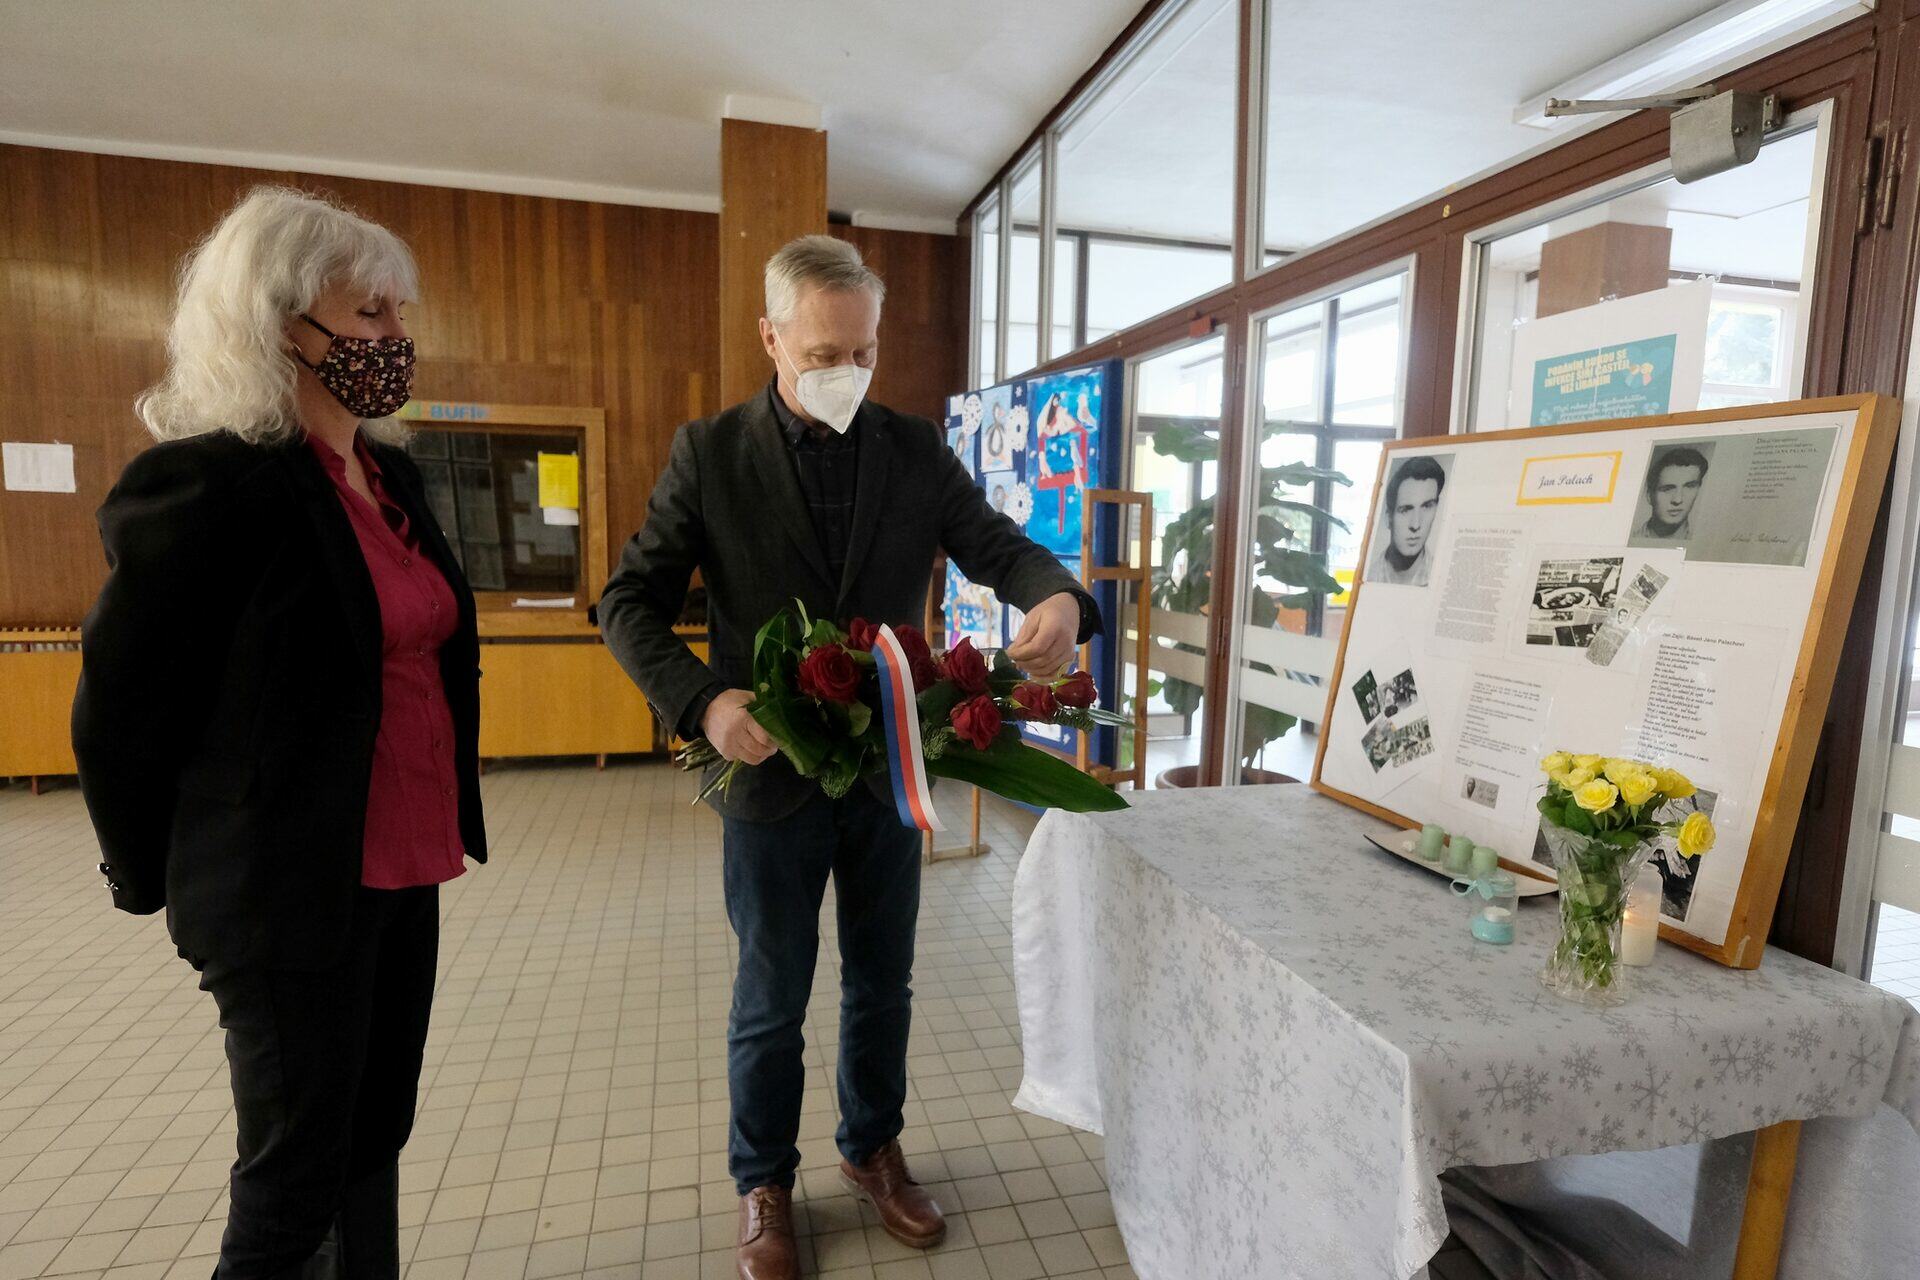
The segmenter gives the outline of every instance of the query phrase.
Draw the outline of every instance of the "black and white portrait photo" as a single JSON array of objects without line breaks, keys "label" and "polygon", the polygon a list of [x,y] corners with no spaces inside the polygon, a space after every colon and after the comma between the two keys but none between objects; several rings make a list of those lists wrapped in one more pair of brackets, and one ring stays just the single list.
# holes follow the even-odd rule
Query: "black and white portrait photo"
[{"label": "black and white portrait photo", "polygon": [[1658,445],[1653,448],[1636,510],[1630,545],[1648,547],[1684,546],[1694,537],[1694,511],[1710,473],[1714,441],[1696,441]]},{"label": "black and white portrait photo", "polygon": [[1766,431],[1728,431],[1714,436],[1662,441],[1652,447],[1639,490],[1627,541],[1635,547],[1683,549],[1687,561],[1803,566],[1813,545],[1815,522],[1836,456],[1837,429],[1821,427]]},{"label": "black and white portrait photo", "polygon": [[1422,587],[1429,585],[1435,553],[1435,538],[1454,454],[1419,454],[1391,460],[1375,520],[1374,549],[1365,574],[1365,581]]}]

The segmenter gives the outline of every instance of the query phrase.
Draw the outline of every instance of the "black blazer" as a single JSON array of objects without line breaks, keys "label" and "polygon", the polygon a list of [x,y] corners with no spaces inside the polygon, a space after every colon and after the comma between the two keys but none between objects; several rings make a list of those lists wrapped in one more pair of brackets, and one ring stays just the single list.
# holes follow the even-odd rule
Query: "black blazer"
[{"label": "black blazer", "polygon": [[[1060,562],[989,505],[934,423],[866,402],[850,429],[858,433],[858,484],[847,559],[841,579],[832,581],[772,404],[772,386],[750,400],[677,430],[665,471],[653,489],[645,525],[628,543],[597,607],[607,646],[670,727],[715,679],[740,689],[750,686],[752,639],[766,620],[798,597],[815,617],[921,625],[936,552],[943,548],[964,574],[1024,610],[1063,590],[1085,595]],[[769,822],[791,813],[818,789],[779,755],[742,772],[714,806],[726,816]],[[694,567],[700,567],[707,592],[712,665],[701,662],[673,631]]]},{"label": "black blazer", "polygon": [[[372,752],[381,713],[382,636],[377,597],[354,531],[331,480],[305,441],[261,447],[220,432],[149,448],[130,462],[97,514],[110,574],[84,625],[82,673],[71,720],[81,786],[96,830],[115,907],[142,915],[166,908],[169,932],[187,958],[322,968],[340,957],[360,876]],[[460,827],[466,853],[480,862],[486,855],[478,782],[478,643],[471,592],[426,503],[418,471],[402,449],[373,444],[388,487],[460,601],[456,630],[441,651],[441,672],[454,729]]]}]

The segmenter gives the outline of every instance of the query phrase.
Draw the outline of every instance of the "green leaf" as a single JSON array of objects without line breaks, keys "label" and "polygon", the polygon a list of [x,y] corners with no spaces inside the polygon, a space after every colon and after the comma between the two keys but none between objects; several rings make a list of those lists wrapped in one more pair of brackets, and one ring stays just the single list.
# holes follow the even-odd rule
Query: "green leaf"
[{"label": "green leaf", "polygon": [[873,716],[872,708],[865,703],[857,701],[846,705],[849,729],[850,733],[857,738],[865,735],[872,722]]},{"label": "green leaf", "polygon": [[1343,530],[1349,529],[1347,523],[1330,511],[1308,502],[1272,496],[1265,499],[1260,509],[1263,514],[1276,515],[1283,510],[1307,515],[1317,522],[1329,523]]},{"label": "green leaf", "polygon": [[774,740],[797,771],[804,776],[813,776],[830,754],[832,743],[816,708],[809,699],[790,696],[763,696],[750,704],[749,712]]},{"label": "green leaf", "polygon": [[924,731],[931,726],[939,726],[947,724],[951,710],[959,698],[959,689],[949,681],[941,680],[917,696],[917,705],[920,722]]},{"label": "green leaf", "polygon": [[1151,437],[1156,454],[1183,462],[1196,463],[1218,460],[1220,447],[1217,435],[1209,434],[1198,426],[1179,422],[1163,421],[1156,425]]},{"label": "green leaf", "polygon": [[1590,815],[1576,804],[1569,804],[1564,807],[1562,815],[1562,825],[1578,834],[1589,836],[1595,834],[1595,825]]},{"label": "green leaf", "polygon": [[1303,488],[1319,480],[1325,480],[1345,486],[1351,486],[1352,480],[1338,470],[1319,468],[1307,463],[1296,462],[1262,468],[1262,481],[1264,485]]},{"label": "green leaf", "polygon": [[928,773],[973,785],[1016,802],[1077,812],[1113,811],[1129,807],[1123,797],[1064,760],[1009,738],[997,740],[985,753],[955,742],[937,760],[928,760]]}]

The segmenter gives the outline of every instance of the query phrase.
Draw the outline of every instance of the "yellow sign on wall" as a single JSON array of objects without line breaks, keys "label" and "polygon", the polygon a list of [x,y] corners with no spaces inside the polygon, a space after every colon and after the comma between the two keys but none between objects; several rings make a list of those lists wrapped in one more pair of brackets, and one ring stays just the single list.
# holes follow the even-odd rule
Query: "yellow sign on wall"
[{"label": "yellow sign on wall", "polygon": [[1532,457],[1525,459],[1516,505],[1573,505],[1606,504],[1612,501],[1623,455],[1621,450]]},{"label": "yellow sign on wall", "polygon": [[577,510],[579,506],[579,459],[577,453],[538,453],[538,476],[539,504],[542,508],[555,508]]}]

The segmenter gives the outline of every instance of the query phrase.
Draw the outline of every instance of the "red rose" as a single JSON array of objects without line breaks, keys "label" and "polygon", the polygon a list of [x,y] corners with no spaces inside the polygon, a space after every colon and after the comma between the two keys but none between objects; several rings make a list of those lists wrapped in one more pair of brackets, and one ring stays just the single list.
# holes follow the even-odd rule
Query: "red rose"
[{"label": "red rose", "polygon": [[910,659],[920,655],[931,656],[931,649],[925,636],[917,627],[910,625],[901,625],[893,629],[896,637],[899,641],[903,650]]},{"label": "red rose", "polygon": [[928,643],[923,633],[917,628],[910,625],[904,625],[894,629],[894,633],[906,655],[916,692],[922,692],[931,687],[941,678],[940,666],[933,657]]},{"label": "red rose", "polygon": [[879,628],[877,624],[870,622],[862,617],[856,617],[848,624],[848,647],[856,651],[863,652],[870,651],[876,642]]},{"label": "red rose", "polygon": [[961,738],[977,750],[986,750],[992,743],[1002,727],[1002,718],[999,710],[990,697],[981,694],[957,705],[950,712],[951,723]]},{"label": "red rose", "polygon": [[1053,687],[1053,694],[1060,705],[1076,708],[1086,708],[1092,705],[1097,697],[1097,690],[1090,675],[1084,671],[1077,671]]},{"label": "red rose", "polygon": [[846,649],[838,644],[825,644],[812,649],[800,661],[797,675],[800,691],[812,697],[844,703],[853,701],[860,681],[859,669]]},{"label": "red rose", "polygon": [[1030,681],[1019,684],[1012,692],[1011,699],[1020,710],[1019,718],[1037,721],[1050,721],[1058,711],[1058,701],[1053,691],[1045,684]]},{"label": "red rose", "polygon": [[947,652],[944,659],[944,670],[946,675],[963,694],[974,695],[986,693],[988,685],[988,670],[984,659],[972,645],[970,639],[963,638]]}]

